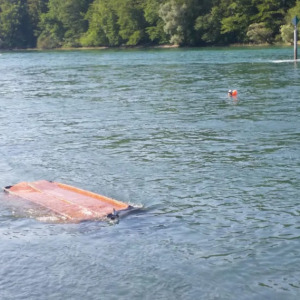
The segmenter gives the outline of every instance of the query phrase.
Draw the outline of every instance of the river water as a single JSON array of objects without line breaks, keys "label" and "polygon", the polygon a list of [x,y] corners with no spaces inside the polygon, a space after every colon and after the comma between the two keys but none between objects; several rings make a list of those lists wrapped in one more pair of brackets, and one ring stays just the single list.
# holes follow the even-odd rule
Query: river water
[{"label": "river water", "polygon": [[[122,218],[118,224],[96,221],[77,224],[61,224],[42,222],[36,218],[42,214],[37,207],[23,208],[21,203],[12,203],[4,192],[0,197],[0,299],[251,299],[299,299],[300,295],[300,88],[300,63],[292,62],[293,48],[226,49],[101,50],[44,52],[1,52],[0,57],[0,180],[1,186],[42,179],[60,181],[142,207],[140,211]],[[227,89],[238,89],[238,98],[227,98]]]}]

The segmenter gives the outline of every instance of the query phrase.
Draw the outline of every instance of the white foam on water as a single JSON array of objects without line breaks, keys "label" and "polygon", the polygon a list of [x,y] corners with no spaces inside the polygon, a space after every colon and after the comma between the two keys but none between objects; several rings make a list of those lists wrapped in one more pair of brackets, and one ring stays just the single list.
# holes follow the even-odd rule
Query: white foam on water
[{"label": "white foam on water", "polygon": [[139,209],[145,207],[141,204],[134,203],[130,201],[126,203],[136,209]]},{"label": "white foam on water", "polygon": [[295,60],[293,59],[289,59],[285,60],[273,60],[270,62],[277,63],[289,63],[296,62],[300,62],[300,59]]}]

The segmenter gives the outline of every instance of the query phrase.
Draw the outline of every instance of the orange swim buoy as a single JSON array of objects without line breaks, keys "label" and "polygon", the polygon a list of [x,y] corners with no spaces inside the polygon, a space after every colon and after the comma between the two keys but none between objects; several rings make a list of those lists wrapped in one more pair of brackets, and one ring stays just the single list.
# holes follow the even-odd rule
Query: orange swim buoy
[{"label": "orange swim buoy", "polygon": [[237,90],[229,90],[228,92],[228,96],[237,96],[238,92],[237,94]]}]

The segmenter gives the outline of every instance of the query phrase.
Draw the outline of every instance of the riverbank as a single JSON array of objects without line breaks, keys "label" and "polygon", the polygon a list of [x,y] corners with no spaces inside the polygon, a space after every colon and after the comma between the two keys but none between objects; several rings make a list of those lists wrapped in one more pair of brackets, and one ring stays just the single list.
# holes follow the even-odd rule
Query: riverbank
[{"label": "riverbank", "polygon": [[[158,45],[151,45],[127,46],[125,45],[117,47],[100,46],[98,47],[64,47],[48,49],[40,48],[24,48],[4,49],[0,49],[0,52],[13,51],[72,51],[79,50],[77,51],[92,50],[103,50],[112,49],[119,50],[138,49],[136,50],[143,49],[162,49],[191,48],[189,49],[196,48],[201,48],[205,49],[212,48],[253,48],[276,47],[292,47],[293,45],[289,43],[282,43],[270,44],[266,43],[262,44],[244,43],[234,43],[236,44],[222,45],[198,46],[193,47],[189,46],[172,45],[168,44]],[[298,41],[298,46],[300,43]]]},{"label": "riverbank", "polygon": [[126,49],[163,49],[180,48],[180,46],[178,45],[173,45],[165,44],[163,45],[153,45],[149,46],[149,45],[129,46],[123,45],[125,46],[113,47],[104,46],[94,47],[63,47],[47,49],[45,48],[22,48],[4,49],[0,49],[0,52],[11,51],[51,51],[51,50],[56,51],[60,51],[81,50],[98,50],[117,49],[121,49],[119,50]]}]

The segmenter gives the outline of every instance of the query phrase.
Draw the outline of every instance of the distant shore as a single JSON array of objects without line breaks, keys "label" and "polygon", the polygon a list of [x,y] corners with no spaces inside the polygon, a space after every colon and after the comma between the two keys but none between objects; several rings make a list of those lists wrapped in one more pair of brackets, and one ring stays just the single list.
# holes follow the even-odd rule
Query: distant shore
[{"label": "distant shore", "polygon": [[[149,45],[129,46],[125,45],[117,47],[102,46],[96,47],[64,47],[48,49],[44,48],[20,48],[4,49],[0,49],[0,52],[9,51],[55,51],[86,50],[104,50],[111,49],[120,50],[125,49],[123,50],[134,49],[170,49],[183,48],[181,49],[188,48],[204,48],[202,49],[209,48],[234,48],[243,47],[247,48],[247,47],[251,48],[274,47],[292,47],[293,45],[288,43],[266,44],[268,43],[263,44],[243,43],[235,43],[237,44],[221,45],[199,46],[193,47],[189,46],[188,47],[176,45],[167,44],[159,45]],[[299,41],[298,44],[299,46]]]},{"label": "distant shore", "polygon": [[180,48],[180,46],[178,45],[173,45],[166,44],[162,45],[153,45],[149,46],[149,45],[129,46],[125,45],[116,47],[103,46],[93,47],[63,47],[47,49],[48,48],[18,48],[4,49],[0,49],[0,53],[2,51],[54,51],[60,51],[81,50],[95,50],[120,49],[165,49],[176,48]]}]

